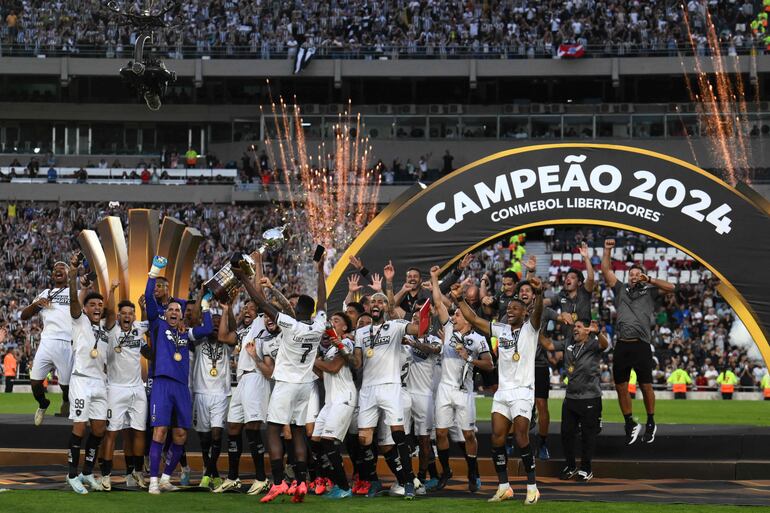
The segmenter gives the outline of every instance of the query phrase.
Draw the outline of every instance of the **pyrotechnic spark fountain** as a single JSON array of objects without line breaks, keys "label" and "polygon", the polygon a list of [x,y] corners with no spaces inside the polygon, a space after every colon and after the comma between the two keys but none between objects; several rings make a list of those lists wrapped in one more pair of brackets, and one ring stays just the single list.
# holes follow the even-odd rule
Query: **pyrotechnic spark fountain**
[{"label": "pyrotechnic spark fountain", "polygon": [[360,135],[365,128],[360,115],[353,115],[349,103],[347,112],[339,115],[336,121],[326,132],[331,140],[322,140],[314,153],[308,149],[303,124],[302,112],[296,102],[289,106],[280,98],[278,103],[272,102],[274,138],[266,137],[265,146],[270,161],[280,168],[280,180],[284,183],[276,185],[277,199],[274,203],[275,209],[289,225],[298,250],[301,270],[309,270],[314,244],[323,244],[327,249],[327,261],[334,263],[358,234],[376,216],[380,182],[380,169],[372,164],[372,149],[367,138]]},{"label": "pyrotechnic spark fountain", "polygon": [[[738,56],[726,58],[722,53],[718,36],[709,11],[705,12],[706,41],[712,73],[707,72],[703,62],[706,58],[698,55],[696,36],[691,32],[687,7],[680,6],[683,13],[688,39],[693,50],[696,76],[695,88],[687,75],[689,70],[685,69],[685,78],[687,89],[692,101],[699,105],[700,111],[699,120],[709,144],[709,148],[714,160],[724,171],[724,178],[734,186],[738,181],[750,182],[749,170],[752,162],[751,147],[748,140],[751,128],[748,112],[745,87],[740,69],[740,60]],[[758,89],[755,88],[755,103],[759,106]],[[728,69],[728,60],[732,61],[733,69]]]}]

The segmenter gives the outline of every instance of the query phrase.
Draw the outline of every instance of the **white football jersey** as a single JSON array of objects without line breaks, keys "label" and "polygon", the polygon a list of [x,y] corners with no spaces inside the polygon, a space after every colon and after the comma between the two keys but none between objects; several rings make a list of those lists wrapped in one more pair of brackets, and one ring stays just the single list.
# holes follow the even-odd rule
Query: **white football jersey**
[{"label": "white football jersey", "polygon": [[[538,333],[529,321],[526,321],[521,328],[513,331],[510,325],[496,322],[491,323],[491,335],[498,338],[498,367],[499,381],[498,390],[509,390],[519,388],[534,388],[534,365],[536,352],[538,344]],[[518,362],[513,359],[516,352],[519,356]]]},{"label": "white football jersey", "polygon": [[43,330],[40,336],[42,340],[50,339],[71,341],[73,338],[73,328],[69,305],[70,305],[69,288],[44,289],[35,299],[35,301],[41,298],[48,298],[50,302],[50,306],[41,309],[39,314],[43,322]]},{"label": "white football jersey", "polygon": [[[211,335],[193,346],[195,355],[191,367],[193,367],[192,376],[192,392],[199,394],[217,394],[231,395],[230,355],[232,351],[232,347],[226,344],[218,342],[215,335]],[[216,375],[212,375],[212,369],[216,370]]]},{"label": "white football jersey", "polygon": [[279,349],[276,357],[273,380],[291,383],[311,383],[317,378],[312,369],[322,336],[325,330],[327,317],[325,311],[318,311],[312,323],[299,321],[288,315],[280,313],[276,321],[282,330],[279,336]]},{"label": "white football jersey", "polygon": [[[73,374],[102,380],[106,382],[106,371],[107,355],[110,350],[108,332],[102,328],[100,324],[93,325],[84,312],[76,319],[71,318],[72,334],[72,341],[74,357]],[[90,356],[93,349],[97,351],[95,357]]]},{"label": "white football jersey", "polygon": [[[410,346],[412,357],[412,361],[407,382],[407,388],[411,394],[427,395],[431,395],[433,390],[433,382],[436,363],[439,359],[439,355],[432,353],[424,353],[414,347]],[[440,346],[441,340],[434,335],[429,335],[423,338],[422,343]],[[407,335],[407,338],[415,339],[411,335]]]},{"label": "white football jersey", "polygon": [[441,374],[441,384],[460,389],[461,384],[465,390],[473,390],[473,371],[466,372],[464,384],[461,382],[463,377],[463,370],[467,362],[461,358],[455,346],[462,344],[469,355],[475,360],[483,353],[489,352],[489,347],[484,336],[474,331],[470,332],[464,336],[459,332],[455,331],[451,320],[444,324],[444,340],[442,345]]},{"label": "white football jersey", "polygon": [[107,356],[107,376],[108,384],[112,386],[131,386],[142,385],[141,355],[140,350],[145,341],[145,335],[149,326],[147,321],[135,321],[128,331],[124,331],[118,323],[108,332],[109,340],[109,348]]},{"label": "white football jersey", "polygon": [[411,366],[413,362],[412,347],[407,345],[401,345],[399,361],[400,365],[400,381],[402,388],[402,392],[407,391],[408,384],[408,380],[410,373]]},{"label": "white football jersey", "polygon": [[[252,322],[248,328],[242,328],[236,331],[238,354],[237,369],[236,373],[239,380],[243,372],[256,371],[255,362],[248,353],[245,348],[246,344],[251,341],[254,341],[267,333],[264,322],[263,314],[259,314]],[[261,345],[256,343],[257,348]]]},{"label": "white football jersey", "polygon": [[[349,365],[343,364],[342,368],[336,373],[323,372],[323,378],[325,394],[325,401],[327,404],[336,403],[346,403],[354,407],[356,406],[357,392],[351,370]],[[336,345],[331,345],[322,357],[324,361],[330,362],[340,353]],[[353,348],[353,342],[346,337],[341,340],[352,356]]]},{"label": "white football jersey", "polygon": [[356,330],[355,339],[355,347],[362,350],[363,368],[363,376],[362,387],[383,384],[395,384],[401,382],[400,348],[409,322],[402,319],[388,320],[382,324],[365,326]]}]

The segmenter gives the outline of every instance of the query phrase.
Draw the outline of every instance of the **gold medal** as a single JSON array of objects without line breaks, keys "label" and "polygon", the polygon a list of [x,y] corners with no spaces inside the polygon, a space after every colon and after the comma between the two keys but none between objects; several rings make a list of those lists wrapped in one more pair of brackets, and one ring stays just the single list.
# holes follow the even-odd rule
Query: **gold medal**
[{"label": "gold medal", "polygon": [[455,346],[455,349],[458,353],[464,347],[463,344],[459,343],[458,342]]},{"label": "gold medal", "polygon": [[182,357],[181,353],[177,352],[175,352],[173,357],[175,361],[180,362],[181,362],[182,358]]},{"label": "gold medal", "polygon": [[567,370],[568,370],[568,373],[571,374],[574,372],[574,366],[572,365],[570,365]]},{"label": "gold medal", "polygon": [[218,372],[216,368],[212,368],[209,373],[212,377],[216,377],[218,374]]},{"label": "gold medal", "polygon": [[518,352],[514,352],[512,359],[514,362],[518,362],[520,359],[521,358],[519,353]]},{"label": "gold medal", "polygon": [[116,346],[114,349],[115,352],[117,353],[121,353],[122,351],[122,347],[120,346]]},{"label": "gold medal", "polygon": [[574,311],[571,315],[572,315],[573,322],[577,320],[577,315]]},{"label": "gold medal", "polygon": [[90,351],[90,357],[96,359],[98,355],[98,350],[95,348]]},{"label": "gold medal", "polygon": [[374,351],[373,348],[369,348],[368,350],[367,348],[366,355],[369,359],[370,358],[374,355]]}]

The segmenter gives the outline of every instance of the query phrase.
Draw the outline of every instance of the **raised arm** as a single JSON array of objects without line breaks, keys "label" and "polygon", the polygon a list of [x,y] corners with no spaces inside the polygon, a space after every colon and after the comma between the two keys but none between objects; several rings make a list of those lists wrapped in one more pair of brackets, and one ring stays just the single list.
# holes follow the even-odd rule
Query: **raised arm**
[{"label": "raised arm", "polygon": [[538,342],[541,347],[547,351],[554,351],[555,347],[551,338],[547,337],[541,330],[538,337]]},{"label": "raised arm", "polygon": [[427,354],[439,354],[441,351],[441,346],[438,344],[433,344],[420,341],[418,337],[412,338],[406,338],[406,344],[411,346],[420,351]]},{"label": "raised arm", "polygon": [[82,306],[78,295],[77,280],[77,276],[79,264],[77,255],[73,254],[70,259],[70,265],[68,271],[68,280],[70,304],[70,313],[72,318],[76,319],[80,317],[82,313]]},{"label": "raised arm", "polygon": [[275,287],[272,283],[267,277],[263,277],[260,281],[260,286],[263,288],[267,288],[271,293],[274,299],[277,301],[280,306],[282,311],[288,315],[295,317],[297,316],[293,307],[289,301],[278,288]]},{"label": "raised arm", "polygon": [[279,312],[274,306],[265,299],[261,291],[258,291],[253,282],[239,266],[233,266],[232,269],[235,276],[244,286],[247,292],[251,298],[258,306],[270,319],[274,321],[277,319]]},{"label": "raised arm", "polygon": [[533,254],[529,256],[525,265],[527,273],[526,274],[526,279],[529,280],[534,277],[536,277],[537,260],[536,256]]},{"label": "raised arm", "polygon": [[599,328],[597,321],[591,321],[589,328],[589,332],[596,334],[598,340],[599,346],[602,350],[602,351],[606,350],[609,346],[609,340],[607,337],[606,333],[602,333]]},{"label": "raised arm", "polygon": [[582,242],[579,248],[579,251],[583,259],[586,269],[587,274],[586,279],[583,285],[586,291],[590,293],[593,292],[594,287],[595,283],[595,273],[592,265],[590,259],[588,247],[586,242]]},{"label": "raised arm", "polygon": [[615,246],[615,239],[606,239],[604,243],[604,252],[602,257],[601,270],[604,280],[608,287],[613,288],[617,282],[617,278],[611,267],[611,253]]},{"label": "raised arm", "polygon": [[[213,333],[213,323],[209,308],[208,299],[204,298],[202,301],[202,319],[203,323],[202,326],[197,326],[192,329],[193,335],[196,340],[201,340]],[[209,292],[206,296],[210,296]]]},{"label": "raised arm", "polygon": [[235,330],[230,327],[229,318],[233,316],[231,306],[226,303],[222,304],[223,312],[223,318],[228,319],[228,322],[224,322],[224,319],[220,320],[217,335],[218,341],[229,345],[234,345],[237,341],[237,336]]},{"label": "raised arm", "polygon": [[383,274],[385,281],[385,291],[389,305],[389,313],[391,317],[400,318],[404,317],[405,313],[402,308],[397,307],[397,300],[400,304],[401,299],[403,299],[403,289],[399,293],[399,295],[394,296],[393,281],[395,274],[395,268],[390,260],[387,265],[384,267]]},{"label": "raised arm", "polygon": [[148,274],[148,279],[145,291],[145,302],[147,314],[147,319],[152,322],[159,318],[160,314],[160,309],[154,294],[156,282],[156,279],[159,275],[162,269],[166,267],[167,263],[167,259],[156,255],[153,259],[151,268]]},{"label": "raised arm", "polygon": [[474,254],[467,253],[452,272],[447,274],[441,284],[441,293],[445,295],[449,293],[453,284],[457,282],[474,258]]},{"label": "raised arm", "polygon": [[107,298],[104,303],[104,309],[103,313],[105,321],[104,328],[109,331],[115,326],[116,320],[116,312],[115,291],[119,286],[119,282],[113,280]]},{"label": "raised arm", "polygon": [[430,270],[432,290],[432,301],[438,315],[440,323],[443,325],[449,320],[449,316],[448,311],[443,302],[443,299],[438,280],[440,270],[440,266],[433,266]]},{"label": "raised arm", "polygon": [[316,311],[325,311],[326,307],[326,288],[324,268],[325,256],[325,250],[316,265],[317,271],[317,288]]},{"label": "raised arm", "polygon": [[488,321],[479,317],[467,303],[462,296],[462,288],[459,284],[455,284],[452,288],[451,295],[452,298],[458,306],[466,320],[479,332],[487,336],[491,336],[491,323]]},{"label": "raised arm", "polygon": [[675,291],[676,286],[673,284],[667,281],[654,278],[650,278],[647,274],[642,274],[642,280],[647,282],[656,287],[665,293],[670,293]]},{"label": "raised arm", "polygon": [[539,330],[540,329],[543,311],[543,303],[542,284],[539,278],[535,277],[530,280],[535,296],[535,302],[533,311],[530,317],[530,322],[535,330]]}]

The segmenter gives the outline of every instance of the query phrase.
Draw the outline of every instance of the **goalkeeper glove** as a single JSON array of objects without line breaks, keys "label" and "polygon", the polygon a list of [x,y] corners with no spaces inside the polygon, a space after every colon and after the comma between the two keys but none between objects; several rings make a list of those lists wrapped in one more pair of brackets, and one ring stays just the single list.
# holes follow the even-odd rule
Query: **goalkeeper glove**
[{"label": "goalkeeper glove", "polygon": [[164,257],[159,256],[155,256],[153,259],[151,268],[149,272],[149,277],[153,278],[157,278],[160,274],[162,270],[166,267],[168,263],[168,259]]}]

